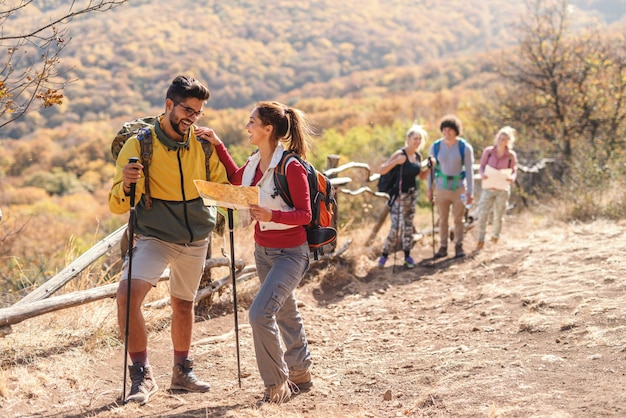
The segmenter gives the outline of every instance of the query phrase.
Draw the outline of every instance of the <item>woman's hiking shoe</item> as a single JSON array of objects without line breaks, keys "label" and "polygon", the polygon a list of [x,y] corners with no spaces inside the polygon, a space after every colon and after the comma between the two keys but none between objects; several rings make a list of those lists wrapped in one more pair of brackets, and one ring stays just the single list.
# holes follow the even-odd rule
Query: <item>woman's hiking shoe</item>
[{"label": "woman's hiking shoe", "polygon": [[152,374],[152,369],[150,365],[143,365],[138,362],[129,367],[129,371],[131,382],[131,386],[130,393],[124,402],[136,402],[144,406],[148,401],[151,395],[155,394],[158,390],[158,386]]},{"label": "woman's hiking shoe", "polygon": [[290,381],[297,386],[299,390],[307,390],[313,386],[310,370],[308,368],[303,370],[289,370],[289,381]]},{"label": "woman's hiking shoe", "polygon": [[498,239],[497,237],[493,237],[492,236],[491,241],[493,244],[497,244],[498,243]]},{"label": "woman's hiking shoe", "polygon": [[381,256],[378,261],[378,266],[383,268],[387,261],[387,257],[383,256]]},{"label": "woman's hiking shoe", "polygon": [[435,259],[446,257],[448,253],[447,247],[442,247],[444,246],[440,247],[436,254],[434,256]]},{"label": "woman's hiking shoe", "polygon": [[416,265],[412,257],[408,256],[409,257],[405,257],[404,266],[406,268],[411,269],[415,267]]},{"label": "woman's hiking shoe", "polygon": [[193,371],[193,367],[194,363],[192,359],[184,359],[184,364],[174,364],[171,382],[171,390],[182,390],[192,392],[205,392],[209,391],[211,387],[209,383],[203,382],[196,377]]},{"label": "woman's hiking shoe", "polygon": [[288,380],[286,380],[281,384],[268,387],[265,390],[264,397],[260,403],[274,403],[278,405],[288,401],[291,398],[292,392],[295,394],[299,393],[299,389],[297,385]]},{"label": "woman's hiking shoe", "polygon": [[461,258],[466,256],[465,252],[463,250],[462,244],[459,244],[455,245],[455,258]]}]

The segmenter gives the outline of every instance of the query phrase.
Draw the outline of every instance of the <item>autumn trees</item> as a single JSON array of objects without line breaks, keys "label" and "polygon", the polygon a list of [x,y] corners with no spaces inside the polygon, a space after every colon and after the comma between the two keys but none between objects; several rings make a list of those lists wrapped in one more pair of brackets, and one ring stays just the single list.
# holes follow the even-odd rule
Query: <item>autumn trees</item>
[{"label": "autumn trees", "polygon": [[509,84],[502,101],[504,111],[511,122],[523,128],[526,136],[538,138],[547,154],[562,160],[567,164],[575,155],[590,154],[601,162],[614,158],[624,146],[626,107],[626,48],[623,33],[610,32],[604,34],[598,27],[588,26],[582,29],[575,26],[581,24],[576,19],[576,10],[564,0],[527,0],[528,13],[520,24],[522,37],[518,57],[510,56],[501,69],[501,75]]},{"label": "autumn trees", "polygon": [[[542,191],[551,196],[558,196],[559,202],[569,209],[566,218],[588,219],[600,216],[614,217],[621,212],[626,195],[622,190],[626,168],[626,155],[624,151],[626,128],[626,46],[623,29],[610,31],[594,22],[582,19],[582,15],[565,0],[525,0],[527,11],[517,29],[520,36],[519,48],[505,53],[498,68],[499,78],[493,88],[496,98],[478,117],[485,125],[485,113],[492,118],[492,130],[498,129],[495,125],[509,124],[521,131],[516,149],[524,162],[533,163],[544,157],[554,158],[556,162],[553,172],[554,182]],[[530,192],[541,196],[541,191],[534,188]]]}]

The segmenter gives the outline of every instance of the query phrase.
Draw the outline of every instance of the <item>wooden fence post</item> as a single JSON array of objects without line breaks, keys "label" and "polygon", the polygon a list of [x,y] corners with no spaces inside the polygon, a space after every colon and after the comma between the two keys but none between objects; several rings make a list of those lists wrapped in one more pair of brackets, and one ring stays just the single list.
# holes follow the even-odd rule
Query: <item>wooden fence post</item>
[{"label": "wooden fence post", "polygon": [[379,215],[378,219],[367,240],[366,245],[367,246],[369,247],[373,242],[377,235],[380,229],[387,218],[390,209],[388,205],[386,203],[385,206]]}]

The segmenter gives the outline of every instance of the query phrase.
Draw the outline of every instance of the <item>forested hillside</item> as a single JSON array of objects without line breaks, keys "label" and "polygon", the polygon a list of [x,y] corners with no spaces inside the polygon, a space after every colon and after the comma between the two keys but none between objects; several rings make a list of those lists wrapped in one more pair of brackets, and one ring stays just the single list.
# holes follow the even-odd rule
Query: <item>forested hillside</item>
[{"label": "forested hillside", "polygon": [[[428,90],[435,91],[468,75],[458,70],[442,81],[437,70],[418,71],[417,65],[453,57],[466,56],[511,45],[516,41],[511,28],[523,8],[522,4],[505,0],[462,1],[366,0],[292,2],[276,0],[260,2],[246,0],[220,1],[215,0],[159,2],[132,0],[106,13],[92,13],[71,21],[61,64],[71,82],[65,86],[63,105],[32,113],[25,118],[4,128],[0,138],[18,138],[29,135],[33,128],[58,126],[65,122],[82,122],[140,115],[162,106],[164,87],[179,72],[191,73],[208,83],[213,95],[209,106],[215,109],[245,107],[257,100],[281,96],[286,100],[364,93],[373,85],[387,91]],[[31,27],[48,18],[55,8],[66,9],[68,2],[52,0],[43,3],[38,11],[14,15],[3,27],[4,31]],[[580,0],[589,17],[615,21],[623,13],[626,0],[608,2]],[[383,70],[387,76],[373,80],[359,75],[370,70]],[[468,69],[480,73],[482,67]]]},{"label": "forested hillside", "polygon": [[[191,73],[209,84],[213,95],[199,124],[214,127],[240,165],[251,152],[244,126],[255,100],[276,99],[303,109],[317,124],[319,134],[309,157],[317,167],[324,167],[327,154],[339,155],[341,164],[353,161],[369,164],[374,173],[391,152],[404,142],[404,132],[415,121],[424,125],[433,141],[438,135],[438,120],[446,113],[456,113],[464,123],[464,136],[471,141],[477,159],[501,126],[512,125],[518,132],[516,151],[521,163],[530,167],[544,158],[559,162],[553,178],[542,178],[544,189],[518,187],[515,192],[539,199],[540,192],[570,205],[566,216],[578,220],[623,217],[626,198],[623,185],[625,174],[626,102],[624,1],[579,0],[574,10],[561,0],[528,0],[535,5],[520,15],[524,5],[501,0],[474,2],[397,0],[293,3],[273,0],[263,3],[248,1],[149,2],[131,0],[109,12],[87,14],[68,23],[68,37],[73,37],[62,54],[61,64],[73,81],[65,86],[63,104],[30,113],[0,129],[0,206],[4,215],[0,228],[0,285],[4,290],[0,303],[10,303],[63,268],[68,261],[123,224],[127,218],[110,214],[106,202],[114,167],[109,150],[111,139],[124,120],[162,111],[164,90],[178,72]],[[374,221],[385,201],[364,195],[343,200],[340,227],[356,228]],[[29,14],[13,16],[0,22],[4,37],[49,20],[49,16],[63,1],[28,3]],[[116,272],[104,267],[89,273],[90,283],[110,280]],[[366,175],[351,173],[351,189],[369,186]],[[525,16],[527,27],[520,32],[516,23]],[[418,204],[430,207],[422,192]],[[595,21],[591,31],[581,29]]]}]

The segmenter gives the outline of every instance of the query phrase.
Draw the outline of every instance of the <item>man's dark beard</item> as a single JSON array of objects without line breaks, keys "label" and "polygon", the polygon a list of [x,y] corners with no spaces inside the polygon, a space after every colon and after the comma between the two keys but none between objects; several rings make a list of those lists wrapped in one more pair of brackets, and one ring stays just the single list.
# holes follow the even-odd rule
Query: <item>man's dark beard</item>
[{"label": "man's dark beard", "polygon": [[170,123],[172,127],[172,129],[184,139],[184,138],[187,133],[187,131],[183,132],[180,131],[179,126],[180,121],[184,120],[182,119],[181,119],[177,122],[179,123],[175,123],[175,119],[174,121],[173,116],[172,114],[170,117]]}]

